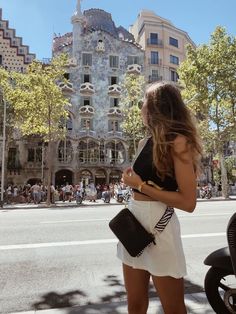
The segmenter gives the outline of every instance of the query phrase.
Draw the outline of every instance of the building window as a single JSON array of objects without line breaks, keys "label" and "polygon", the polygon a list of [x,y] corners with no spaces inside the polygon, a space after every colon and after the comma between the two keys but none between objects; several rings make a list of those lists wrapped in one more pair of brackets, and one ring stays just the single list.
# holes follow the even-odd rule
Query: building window
[{"label": "building window", "polygon": [[110,77],[109,78],[109,85],[119,84],[118,83],[118,77],[116,76],[112,76]]},{"label": "building window", "polygon": [[9,148],[8,155],[8,159],[7,168],[10,169],[15,169],[16,167],[17,153],[17,149],[15,148]]},{"label": "building window", "polygon": [[41,162],[42,160],[42,148],[38,147],[40,148],[29,148],[28,151],[28,162]]},{"label": "building window", "polygon": [[179,77],[177,72],[173,70],[170,71],[171,77],[171,81],[176,82],[178,81]]},{"label": "building window", "polygon": [[83,83],[90,82],[91,84],[91,78],[90,74],[84,74],[83,77]]},{"label": "building window", "polygon": [[129,56],[128,55],[127,60],[128,65],[137,64],[139,64],[139,57],[137,56]]},{"label": "building window", "polygon": [[156,33],[150,33],[150,44],[157,45],[158,43],[158,34]]},{"label": "building window", "polygon": [[115,120],[110,120],[108,123],[108,127],[109,131],[111,131],[115,132],[119,131],[119,121]]},{"label": "building window", "polygon": [[58,161],[62,162],[66,162],[67,163],[72,161],[73,157],[73,150],[71,142],[67,140],[63,141],[60,141],[58,148]]},{"label": "building window", "polygon": [[87,97],[83,97],[82,101],[82,105],[85,106],[90,106],[91,104],[91,98]]},{"label": "building window", "polygon": [[118,143],[114,142],[110,142],[106,144],[106,158],[108,163],[118,164],[122,164],[125,160],[125,149],[123,143],[119,142]]},{"label": "building window", "polygon": [[151,74],[149,78],[149,80],[150,84],[152,82],[158,81],[159,80],[158,71],[158,70],[153,70],[152,69]]},{"label": "building window", "polygon": [[177,56],[171,55],[170,56],[170,63],[172,63],[178,65],[179,65],[179,58]]},{"label": "building window", "polygon": [[159,62],[159,55],[157,51],[151,51],[151,64],[158,64]]},{"label": "building window", "polygon": [[110,67],[113,68],[118,68],[119,66],[119,57],[117,56],[111,56],[109,57]]},{"label": "building window", "polygon": [[119,98],[110,98],[110,106],[113,107],[118,107],[119,105]]},{"label": "building window", "polygon": [[81,163],[85,163],[87,162],[88,152],[87,147],[87,143],[84,141],[80,141],[78,147],[79,162]]},{"label": "building window", "polygon": [[169,37],[169,45],[170,45],[174,46],[178,48],[178,40],[172,37]]},{"label": "building window", "polygon": [[92,54],[87,53],[83,53],[82,56],[82,64],[85,66],[92,66]]},{"label": "building window", "polygon": [[34,162],[34,150],[35,149],[32,148],[28,149],[28,162]]},{"label": "building window", "polygon": [[70,79],[70,73],[64,73],[64,78],[68,80]]},{"label": "building window", "polygon": [[0,65],[2,65],[3,59],[2,55],[0,55]]},{"label": "building window", "polygon": [[98,162],[99,158],[99,144],[92,140],[88,142],[88,154],[87,152],[88,158],[88,162],[92,164],[94,164]]},{"label": "building window", "polygon": [[92,128],[92,120],[90,119],[81,119],[81,124],[82,130],[91,130]]},{"label": "building window", "polygon": [[73,127],[73,124],[71,116],[69,115],[66,121],[66,128],[68,131],[72,131]]}]

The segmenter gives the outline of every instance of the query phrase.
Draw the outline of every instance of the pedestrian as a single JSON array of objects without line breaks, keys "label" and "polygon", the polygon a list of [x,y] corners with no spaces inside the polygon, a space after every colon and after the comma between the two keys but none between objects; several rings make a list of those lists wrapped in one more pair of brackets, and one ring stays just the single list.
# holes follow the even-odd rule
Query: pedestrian
[{"label": "pedestrian", "polygon": [[70,185],[67,181],[65,188],[65,200],[69,200],[67,201],[71,202],[72,190],[72,185]]},{"label": "pedestrian", "polygon": [[187,314],[184,299],[184,285],[183,278],[186,274],[186,267],[185,258],[182,246],[179,221],[173,207],[192,213],[196,204],[196,177],[199,171],[201,155],[202,155],[201,147],[195,124],[188,109],[184,103],[177,87],[169,83],[162,82],[153,84],[147,88],[141,111],[143,123],[148,128],[149,136],[139,142],[138,154],[131,168],[126,169],[123,173],[123,182],[133,188],[133,198],[128,206],[130,210],[148,231],[153,233],[154,227],[163,216],[167,217],[161,233],[155,234],[156,245],[153,244],[145,248],[140,257],[131,257],[119,241],[117,254],[123,263],[123,272],[128,301],[128,314],[146,314],[148,306],[148,285],[151,277],[159,296],[165,314]]},{"label": "pedestrian", "polygon": [[34,204],[38,204],[39,203],[39,199],[40,191],[41,190],[39,184],[36,182],[31,188],[32,195],[34,203]]},{"label": "pedestrian", "polygon": [[13,196],[13,188],[11,184],[9,185],[8,186],[6,191],[7,195],[7,204],[11,204]]}]

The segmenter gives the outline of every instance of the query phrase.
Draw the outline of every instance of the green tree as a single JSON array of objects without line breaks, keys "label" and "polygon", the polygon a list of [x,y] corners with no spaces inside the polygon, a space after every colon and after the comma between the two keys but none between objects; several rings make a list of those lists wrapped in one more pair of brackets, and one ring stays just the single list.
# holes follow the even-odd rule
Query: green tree
[{"label": "green tree", "polygon": [[67,56],[63,54],[61,56],[54,58],[50,64],[45,65],[37,61],[33,61],[27,69],[26,73],[13,73],[12,76],[14,83],[11,90],[8,94],[8,98],[14,108],[15,116],[15,125],[21,132],[22,136],[36,136],[48,144],[47,153],[48,175],[47,180],[48,192],[47,203],[50,204],[50,189],[52,176],[53,154],[53,149],[55,142],[65,137],[65,127],[59,122],[67,119],[68,115],[68,101],[65,97],[59,85],[60,82],[66,82],[68,81],[64,78],[65,68],[68,62]]},{"label": "green tree", "polygon": [[187,58],[181,65],[178,72],[180,77],[180,82],[184,88],[183,93],[183,97],[188,100],[192,99],[189,105],[196,115],[199,120],[201,133],[205,146],[206,153],[217,154],[219,158],[221,172],[222,194],[226,199],[228,196],[228,181],[224,155],[224,145],[230,140],[236,140],[236,122],[235,118],[236,102],[236,85],[235,81],[236,73],[236,39],[228,35],[223,27],[217,27],[211,37],[209,44],[202,45],[195,49],[189,45],[187,49]]},{"label": "green tree", "polygon": [[122,85],[121,106],[123,114],[123,119],[122,128],[129,138],[131,147],[133,147],[133,152],[136,153],[139,140],[144,137],[144,127],[142,122],[140,108],[140,104],[143,100],[144,96],[145,85],[145,81],[144,76],[140,75],[130,74],[126,74],[123,81]]},{"label": "green tree", "polygon": [[5,134],[5,150],[4,155],[5,163],[4,161],[5,166],[3,170],[4,172],[4,178],[5,185],[7,181],[6,179],[8,162],[7,164],[8,156],[9,146],[12,140],[13,140],[14,120],[14,110],[10,103],[8,98],[12,85],[11,73],[6,70],[2,67],[0,67],[0,133],[2,136],[3,132],[3,127],[4,109],[4,105],[3,100],[5,101],[6,105],[6,113]]}]

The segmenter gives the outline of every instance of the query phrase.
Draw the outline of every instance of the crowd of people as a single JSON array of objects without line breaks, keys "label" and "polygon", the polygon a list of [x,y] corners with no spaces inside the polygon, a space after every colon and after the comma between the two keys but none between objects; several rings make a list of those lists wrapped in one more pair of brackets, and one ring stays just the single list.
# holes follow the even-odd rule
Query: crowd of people
[{"label": "crowd of people", "polygon": [[[103,197],[104,192],[108,191],[111,198],[115,197],[119,190],[124,189],[124,184],[118,181],[107,184],[98,184],[96,185],[92,182],[88,184],[81,182],[78,184],[69,184],[68,181],[65,185],[57,186],[51,185],[50,190],[50,194],[51,202],[55,204],[55,201],[70,202],[76,200],[78,196],[90,201],[95,202]],[[36,182],[36,183],[32,185],[28,184],[22,186],[10,184],[7,187],[4,192],[4,199],[7,204],[18,203],[31,203],[38,204],[47,200],[47,187],[40,182]]]}]

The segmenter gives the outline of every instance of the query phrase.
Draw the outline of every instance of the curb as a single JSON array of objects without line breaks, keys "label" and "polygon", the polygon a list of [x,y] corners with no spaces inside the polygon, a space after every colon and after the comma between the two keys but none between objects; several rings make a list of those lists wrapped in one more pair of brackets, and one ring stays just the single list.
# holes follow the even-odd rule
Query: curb
[{"label": "curb", "polygon": [[[21,204],[16,204],[10,207],[3,206],[2,209],[0,206],[0,210],[14,210],[21,209],[19,210],[26,209],[41,209],[60,208],[85,208],[89,206],[90,207],[108,206],[119,205],[125,205],[125,203],[107,203],[101,202],[103,203],[84,203],[80,205],[76,204],[73,203],[73,204],[64,203],[54,204],[50,206],[48,206],[45,204],[38,205],[34,206],[30,205],[22,206],[21,208]],[[202,202],[229,201],[236,201],[236,196],[234,196],[227,199],[226,199],[219,197],[220,198],[202,199],[198,198],[197,201],[198,202]]]}]

